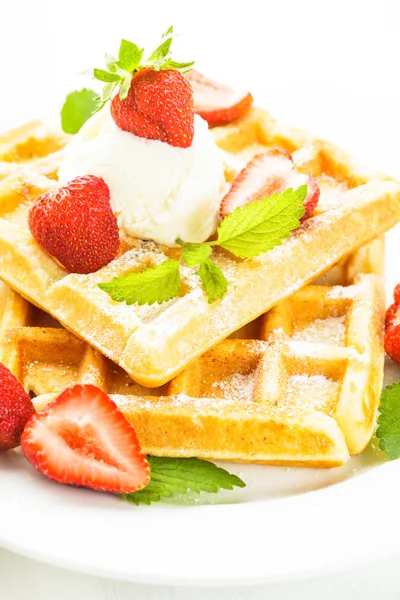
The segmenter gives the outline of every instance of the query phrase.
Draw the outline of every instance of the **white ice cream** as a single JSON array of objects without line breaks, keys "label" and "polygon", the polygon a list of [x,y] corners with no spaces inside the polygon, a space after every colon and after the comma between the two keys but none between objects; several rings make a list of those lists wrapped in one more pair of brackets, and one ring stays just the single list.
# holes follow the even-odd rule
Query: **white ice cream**
[{"label": "white ice cream", "polygon": [[149,140],[121,130],[115,124],[107,106],[91,117],[67,147],[59,172],[60,182],[64,184],[77,176],[90,174],[102,177],[110,189],[112,207],[121,228],[134,237],[153,240],[162,244],[173,245],[177,237],[189,242],[203,242],[216,230],[220,201],[225,189],[222,154],[215,144],[206,122],[195,115],[195,133],[192,145],[188,148],[179,148],[157,140]]}]

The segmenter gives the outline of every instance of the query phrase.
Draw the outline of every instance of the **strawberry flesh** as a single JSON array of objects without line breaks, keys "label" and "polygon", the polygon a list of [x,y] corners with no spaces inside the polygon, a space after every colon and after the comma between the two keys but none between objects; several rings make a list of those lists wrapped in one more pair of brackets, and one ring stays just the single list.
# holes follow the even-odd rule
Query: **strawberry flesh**
[{"label": "strawberry flesh", "polygon": [[387,309],[385,321],[385,338],[384,343],[386,352],[392,359],[396,363],[400,364],[400,284],[398,284],[394,291],[394,303]]},{"label": "strawberry flesh", "polygon": [[194,124],[193,93],[191,87],[179,71],[175,70],[165,70],[157,71],[152,68],[140,69],[133,77],[127,98],[123,100],[116,94],[111,103],[111,114],[114,121],[119,128],[132,133],[140,137],[162,141],[174,146],[186,148],[192,145],[194,134]]},{"label": "strawberry flesh", "polygon": [[19,446],[22,432],[27,422],[35,412],[34,407],[28,395],[9,369],[0,363],[0,451],[5,451],[13,448]]},{"label": "strawberry flesh", "polygon": [[238,175],[221,203],[221,216],[225,217],[236,209],[257,200],[261,200],[266,196],[272,196],[275,192],[280,193],[289,188],[296,189],[302,185],[308,185],[307,195],[304,202],[305,213],[301,219],[301,222],[310,217],[318,202],[320,194],[318,183],[310,176],[298,172],[294,167],[290,154],[281,148],[274,148],[263,153],[257,154]]},{"label": "strawberry flesh", "polygon": [[65,186],[41,195],[30,209],[28,221],[31,233],[40,246],[60,263],[68,272],[81,273],[89,273],[94,272],[106,265],[116,257],[120,243],[118,226],[116,218],[112,212],[110,201],[110,190],[102,178],[91,175],[86,175],[72,180]]},{"label": "strawberry flesh", "polygon": [[208,122],[210,126],[224,125],[233,121],[239,118],[248,112],[253,103],[253,96],[248,92],[244,92],[235,90],[225,85],[207,78],[195,70],[191,70],[185,76],[192,86],[194,94],[194,108],[195,112]]},{"label": "strawberry flesh", "polygon": [[119,410],[113,400],[98,388],[91,385],[76,385],[65,391],[42,411],[35,414],[26,425],[21,440],[22,449],[29,462],[42,474],[60,483],[86,487],[96,490],[117,493],[132,493],[146,486],[150,478],[150,470],[145,456],[142,452],[134,429]]}]

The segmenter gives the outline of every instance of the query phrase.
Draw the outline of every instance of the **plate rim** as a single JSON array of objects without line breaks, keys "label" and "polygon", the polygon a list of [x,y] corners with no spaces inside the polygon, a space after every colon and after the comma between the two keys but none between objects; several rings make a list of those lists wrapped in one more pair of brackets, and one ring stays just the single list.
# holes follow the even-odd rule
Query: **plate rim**
[{"label": "plate rim", "polygon": [[[202,587],[217,586],[236,586],[269,584],[310,578],[334,572],[347,570],[400,552],[400,524],[396,537],[391,517],[396,507],[397,494],[393,493],[394,472],[400,473],[400,462],[386,462],[352,478],[321,489],[282,498],[232,504],[193,506],[158,505],[156,514],[153,507],[133,507],[124,504],[132,513],[133,517],[130,521],[137,522],[147,512],[147,521],[152,521],[155,514],[166,523],[165,514],[173,512],[178,516],[191,515],[183,520],[190,522],[194,511],[197,517],[197,533],[206,526],[212,511],[219,525],[218,533],[226,535],[231,523],[231,516],[258,521],[258,531],[254,529],[252,535],[243,536],[243,526],[233,543],[245,550],[251,543],[253,549],[259,547],[259,534],[262,528],[259,518],[269,512],[273,519],[290,515],[291,510],[297,512],[311,524],[318,525],[318,514],[313,513],[316,507],[325,512],[334,506],[337,511],[352,505],[353,534],[359,532],[363,520],[367,521],[383,492],[389,487],[392,493],[385,495],[385,509],[380,528],[380,544],[365,544],[369,537],[353,535],[346,543],[345,553],[334,556],[340,547],[337,543],[340,536],[337,520],[332,520],[326,533],[333,536],[323,552],[309,544],[303,550],[301,565],[297,568],[292,556],[287,566],[279,571],[260,569],[260,561],[255,571],[237,555],[235,564],[232,541],[235,536],[219,544],[219,553],[232,565],[228,570],[224,564],[218,571],[212,568],[210,560],[204,560],[204,546],[200,544],[187,549],[200,567],[184,572],[177,562],[161,554],[154,560],[154,555],[150,558],[142,551],[134,553],[134,564],[130,571],[120,565],[118,552],[105,556],[100,565],[83,558],[79,548],[72,557],[69,549],[64,555],[62,548],[54,546],[58,533],[46,550],[34,546],[35,528],[30,532],[27,540],[15,539],[4,533],[5,512],[2,508],[4,504],[0,495],[0,546],[41,562],[73,571],[123,581],[146,584]],[[27,489],[32,485],[32,479],[50,501],[56,502],[60,492],[55,490],[61,486],[43,479],[40,475],[27,478],[24,468],[15,481],[27,479]],[[97,511],[96,503],[91,502],[94,492],[71,488],[68,494],[77,502],[86,495],[92,508]],[[299,544],[304,528],[298,526],[303,522],[297,519],[298,531],[293,530],[292,542]],[[160,567],[162,558],[167,559],[169,572]],[[105,505],[100,511],[109,510],[108,501],[99,503]],[[86,510],[78,518],[80,528]],[[55,528],[47,527],[46,538]],[[209,558],[216,560],[215,548]],[[172,545],[171,552],[177,548],[176,541]],[[63,506],[72,511],[67,501]],[[14,489],[14,498],[21,492]],[[149,561],[155,566],[149,568]],[[267,546],[260,549],[267,551]]]}]

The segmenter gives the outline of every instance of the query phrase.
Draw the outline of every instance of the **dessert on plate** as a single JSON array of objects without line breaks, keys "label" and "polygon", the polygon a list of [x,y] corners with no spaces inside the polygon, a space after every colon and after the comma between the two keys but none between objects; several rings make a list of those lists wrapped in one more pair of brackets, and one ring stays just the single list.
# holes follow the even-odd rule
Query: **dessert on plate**
[{"label": "dessert on plate", "polygon": [[230,89],[199,74],[190,63],[175,63],[170,55],[172,28],[147,60],[139,47],[123,39],[117,60],[107,54],[107,70],[94,69],[94,76],[105,84],[97,110],[87,121],[89,90],[70,96],[63,110],[63,125],[73,138],[35,121],[0,137],[0,274],[2,280],[0,322],[3,333],[0,357],[4,369],[2,394],[25,406],[21,419],[15,407],[15,426],[5,418],[3,450],[18,444],[21,436],[23,453],[40,472],[60,482],[131,495],[129,499],[147,501],[172,494],[151,489],[166,470],[196,472],[202,481],[182,486],[196,490],[244,485],[239,478],[197,459],[324,467],[336,467],[363,450],[374,433],[382,387],[384,354],[383,234],[400,220],[400,184],[392,178],[366,170],[334,145],[278,123],[265,110],[254,107],[251,94]]}]

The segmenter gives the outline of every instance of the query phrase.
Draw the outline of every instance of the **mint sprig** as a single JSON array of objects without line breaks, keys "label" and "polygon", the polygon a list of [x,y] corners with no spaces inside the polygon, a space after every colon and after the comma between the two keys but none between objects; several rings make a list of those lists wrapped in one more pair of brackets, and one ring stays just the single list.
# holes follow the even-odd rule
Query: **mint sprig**
[{"label": "mint sprig", "polygon": [[392,460],[400,458],[400,383],[394,383],[384,388],[381,395],[380,412],[378,419],[378,427],[376,431],[376,435],[379,440],[379,447],[391,461]]},{"label": "mint sprig", "polygon": [[280,194],[276,193],[272,196],[238,208],[221,222],[217,232],[217,240],[203,243],[186,243],[179,239],[175,240],[182,248],[181,261],[169,259],[162,264],[139,273],[133,273],[106,283],[99,284],[100,288],[108,293],[113,300],[120,302],[146,304],[161,303],[178,295],[181,288],[179,269],[180,263],[185,262],[189,267],[200,266],[196,273],[200,278],[210,304],[221,298],[227,292],[228,283],[222,271],[210,258],[213,246],[219,246],[242,258],[251,258],[280,245],[300,223],[300,219],[305,213],[304,203],[307,193],[307,186],[303,185],[296,190],[289,188]]},{"label": "mint sprig", "polygon": [[83,125],[92,115],[97,110],[98,104],[98,94],[92,90],[85,88],[79,91],[75,91],[68,94],[61,110],[61,122],[62,128],[65,133],[72,134],[77,134]]},{"label": "mint sprig", "polygon": [[182,246],[182,255],[184,260],[189,267],[193,267],[199,265],[206,259],[211,255],[212,249],[210,245],[203,243],[186,243],[178,238],[175,242]]},{"label": "mint sprig", "polygon": [[150,503],[170,498],[177,494],[193,495],[203,492],[216,493],[221,489],[231,490],[235,487],[243,488],[246,484],[238,477],[208,461],[192,458],[169,458],[146,456],[150,466],[151,476],[149,484],[143,489],[135,493],[122,495],[124,499],[137,505]]},{"label": "mint sprig", "polygon": [[172,25],[162,37],[161,43],[150,55],[147,59],[143,59],[144,49],[140,49],[135,43],[125,39],[122,40],[120,45],[117,59],[110,54],[106,53],[105,58],[105,62],[106,70],[97,68],[90,72],[94,79],[98,80],[106,84],[104,87],[100,97],[101,101],[100,108],[113,97],[115,91],[119,89],[119,95],[121,100],[125,99],[128,95],[133,74],[141,69],[150,67],[156,70],[169,69],[175,69],[184,72],[191,68],[194,62],[189,62],[181,63],[173,61],[171,57],[171,45],[173,37],[173,29]]}]

